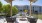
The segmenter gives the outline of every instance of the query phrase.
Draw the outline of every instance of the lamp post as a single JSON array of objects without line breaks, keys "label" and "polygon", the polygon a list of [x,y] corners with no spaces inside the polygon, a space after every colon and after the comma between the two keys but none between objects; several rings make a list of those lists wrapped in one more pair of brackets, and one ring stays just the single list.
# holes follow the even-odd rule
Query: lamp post
[{"label": "lamp post", "polygon": [[12,16],[12,1],[14,0],[5,0],[6,2],[11,4],[10,7],[10,16]]}]

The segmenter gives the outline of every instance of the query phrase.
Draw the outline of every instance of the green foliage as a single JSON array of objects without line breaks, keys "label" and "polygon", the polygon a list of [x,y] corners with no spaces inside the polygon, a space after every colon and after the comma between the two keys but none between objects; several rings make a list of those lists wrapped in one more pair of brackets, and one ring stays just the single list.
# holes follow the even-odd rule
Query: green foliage
[{"label": "green foliage", "polygon": [[22,14],[19,15],[22,16]]},{"label": "green foliage", "polygon": [[2,7],[2,3],[0,1],[0,9]]},{"label": "green foliage", "polygon": [[[11,15],[10,14],[10,4],[2,5],[1,1],[0,3],[0,12],[5,13],[6,13],[7,16]],[[17,10],[16,6],[12,6],[12,15],[14,15],[18,13],[18,8]]]},{"label": "green foliage", "polygon": [[6,5],[1,6],[3,7],[3,13],[7,13],[6,14],[8,17],[10,15],[9,11],[10,13],[10,5],[8,4]]},{"label": "green foliage", "polygon": [[18,10],[15,5],[14,7],[13,5],[12,10],[13,15],[17,14],[18,12]]},{"label": "green foliage", "polygon": [[0,1],[0,14],[2,12],[3,8],[2,7],[2,3]]},{"label": "green foliage", "polygon": [[[3,12],[8,14],[5,15],[10,16],[10,5],[8,4],[6,5],[1,6],[3,7]],[[13,5],[12,10],[12,15],[14,15],[18,13],[18,10],[15,5],[14,7]]]},{"label": "green foliage", "polygon": [[10,9],[10,5],[9,4],[7,5],[3,5],[3,11],[4,13],[8,13]]}]

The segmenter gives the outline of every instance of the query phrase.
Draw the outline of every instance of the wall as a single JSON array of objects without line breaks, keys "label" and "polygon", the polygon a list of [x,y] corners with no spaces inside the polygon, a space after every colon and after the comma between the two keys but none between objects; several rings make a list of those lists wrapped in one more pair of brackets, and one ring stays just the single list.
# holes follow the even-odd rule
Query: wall
[{"label": "wall", "polygon": [[[42,13],[42,6],[32,5],[32,9],[31,9],[33,13],[36,11],[38,11],[38,13]],[[19,11],[22,10],[23,11],[25,9],[30,10],[30,6],[28,5],[19,5],[21,6],[15,5],[18,9]],[[34,10],[34,11],[33,12],[33,10]]]}]

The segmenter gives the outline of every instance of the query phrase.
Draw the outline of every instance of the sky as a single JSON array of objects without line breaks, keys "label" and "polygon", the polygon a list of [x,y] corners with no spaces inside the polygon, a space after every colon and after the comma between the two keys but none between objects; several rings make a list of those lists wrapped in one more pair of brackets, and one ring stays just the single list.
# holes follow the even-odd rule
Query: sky
[{"label": "sky", "polygon": [[[14,0],[16,1],[12,1],[12,6],[17,5],[30,5],[30,2],[26,0]],[[34,5],[42,6],[42,0],[38,0],[34,3],[31,4]],[[4,4],[7,4],[7,2],[3,0],[0,0],[4,6]]]}]

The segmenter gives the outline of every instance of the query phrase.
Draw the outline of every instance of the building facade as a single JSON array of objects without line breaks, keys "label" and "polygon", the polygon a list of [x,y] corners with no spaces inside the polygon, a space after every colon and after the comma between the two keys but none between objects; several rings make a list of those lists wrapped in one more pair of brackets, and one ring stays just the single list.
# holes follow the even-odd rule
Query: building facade
[{"label": "building facade", "polygon": [[[42,13],[42,6],[32,5],[32,9],[31,10],[33,14],[35,12]],[[30,6],[28,5],[14,5],[18,8],[19,12],[25,10],[25,9],[29,11],[30,10]]]}]

